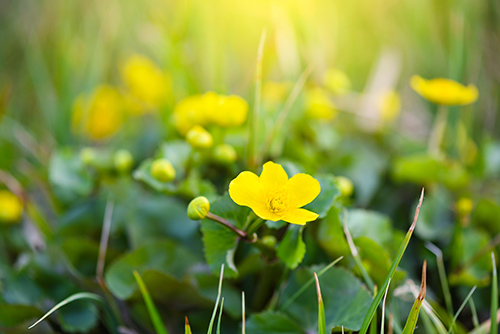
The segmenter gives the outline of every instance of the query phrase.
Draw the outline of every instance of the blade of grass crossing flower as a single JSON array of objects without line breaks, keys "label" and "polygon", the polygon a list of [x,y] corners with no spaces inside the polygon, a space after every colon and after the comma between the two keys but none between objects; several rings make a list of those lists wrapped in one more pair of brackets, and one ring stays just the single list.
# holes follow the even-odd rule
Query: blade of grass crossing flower
[{"label": "blade of grass crossing flower", "polygon": [[414,332],[417,322],[420,310],[421,307],[426,294],[426,268],[427,264],[425,260],[422,269],[422,275],[420,291],[413,305],[402,333],[403,334],[411,334]]},{"label": "blade of grass crossing flower", "polygon": [[208,329],[207,334],[212,334],[213,325],[214,323],[220,300],[221,294],[222,284],[224,272],[224,264],[222,264],[221,266],[220,279],[219,277],[218,293],[216,299],[216,303],[212,314],[211,321],[210,321]]},{"label": "blade of grass crossing flower", "polygon": [[[459,315],[469,300],[472,296],[477,287],[478,286],[474,286],[464,300],[460,307],[457,311],[452,320],[452,322],[448,331],[448,334],[452,333],[457,319]],[[496,332],[491,332],[494,333],[499,334]]]},{"label": "blade of grass crossing flower", "polygon": [[326,323],[324,306],[321,293],[319,281],[318,277],[316,273],[314,273],[315,283],[316,281],[316,287],[318,299],[318,334],[325,334],[327,333],[326,328]]},{"label": "blade of grass crossing flower", "polygon": [[[290,306],[296,298],[297,298],[310,286],[314,283],[314,277],[312,277],[291,297],[284,303],[281,309],[284,310]],[[341,256],[326,266],[320,271],[318,273],[318,277],[319,277],[331,268],[343,258],[343,256]]]},{"label": "blade of grass crossing flower", "polygon": [[146,307],[156,333],[159,334],[169,334],[153,301],[147,288],[144,282],[138,272],[134,270],[133,274],[139,287],[139,289],[146,305]]},{"label": "blade of grass crossing flower", "polygon": [[415,228],[419,213],[423,200],[424,193],[424,189],[422,189],[418,205],[417,206],[412,224],[404,238],[399,250],[386,278],[384,284],[372,302],[364,319],[359,334],[366,334],[369,326],[373,317],[374,316],[386,290],[390,279],[392,278],[407,247],[413,232]]},{"label": "blade of grass crossing flower", "polygon": [[189,323],[187,316],[185,318],[185,334],[192,334],[192,333]]},{"label": "blade of grass crossing flower", "polygon": [[221,305],[220,307],[218,321],[217,325],[217,329],[216,333],[219,334],[220,334],[220,329],[221,319],[223,311],[224,297],[223,297],[221,301]]},{"label": "blade of grass crossing flower", "polygon": [[44,320],[53,313],[64,306],[72,302],[79,300],[85,300],[85,299],[93,301],[100,303],[106,315],[106,319],[105,323],[110,333],[117,334],[119,325],[117,320],[109,307],[101,296],[91,293],[82,292],[74,294],[65,299],[56,305],[37,321],[27,329],[31,329]]},{"label": "blade of grass crossing flower", "polygon": [[243,290],[242,293],[242,334],[245,334],[245,294]]},{"label": "blade of grass crossing flower", "polygon": [[390,284],[391,280],[390,278],[387,287],[385,291],[384,297],[382,303],[382,309],[381,324],[381,328],[380,333],[383,334],[384,334],[385,316],[385,310],[386,300]]},{"label": "blade of grass crossing flower", "polygon": [[497,309],[498,311],[498,281],[496,264],[494,252],[491,253],[493,270],[492,273],[492,291],[491,296],[490,319],[491,321],[490,334],[498,334]]}]

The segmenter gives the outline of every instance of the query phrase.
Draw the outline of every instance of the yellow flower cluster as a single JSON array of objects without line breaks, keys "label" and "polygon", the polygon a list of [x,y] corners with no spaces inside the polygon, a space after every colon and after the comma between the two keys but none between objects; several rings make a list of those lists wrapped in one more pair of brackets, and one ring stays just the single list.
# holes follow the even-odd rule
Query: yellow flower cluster
[{"label": "yellow flower cluster", "polygon": [[123,99],[119,91],[113,86],[103,85],[98,87],[87,97],[81,94],[76,100],[73,107],[73,115],[72,124],[74,132],[82,134],[87,137],[94,140],[102,140],[115,134],[121,127],[124,121],[123,108],[124,108]]},{"label": "yellow flower cluster", "polygon": [[10,192],[6,190],[0,190],[0,222],[11,223],[15,223],[19,221],[21,217],[23,209],[23,205],[21,201],[15,195]]},{"label": "yellow flower cluster", "polygon": [[437,78],[429,80],[424,79],[418,75],[414,75],[411,79],[410,83],[413,89],[420,95],[431,102],[442,105],[465,105],[473,103],[477,100],[479,94],[477,88],[472,84],[465,86],[453,80],[441,78]]},{"label": "yellow flower cluster", "polygon": [[196,125],[203,126],[214,125],[222,127],[236,127],[241,125],[246,121],[248,112],[248,105],[246,101],[240,97],[235,95],[226,96],[218,94],[214,92],[208,92],[202,95],[195,95],[185,98],[176,105],[174,111],[174,124],[181,135],[186,135],[190,129]]},{"label": "yellow flower cluster", "polygon": [[[169,76],[156,66],[156,65],[153,61],[146,57],[141,55],[134,55],[129,57],[120,69],[122,79],[132,96],[141,102],[143,102],[149,108],[158,108],[165,102],[171,90],[171,80]],[[144,110],[143,107],[137,110]]]}]

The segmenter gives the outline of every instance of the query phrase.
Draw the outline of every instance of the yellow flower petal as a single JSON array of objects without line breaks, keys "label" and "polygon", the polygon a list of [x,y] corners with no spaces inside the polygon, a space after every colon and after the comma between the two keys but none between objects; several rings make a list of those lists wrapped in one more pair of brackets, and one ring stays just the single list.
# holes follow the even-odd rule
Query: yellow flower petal
[{"label": "yellow flower petal", "polygon": [[284,217],[281,219],[283,220],[290,223],[299,225],[303,225],[308,222],[316,220],[318,218],[318,214],[315,213],[305,209],[296,208],[289,211],[285,213]]},{"label": "yellow flower petal", "polygon": [[320,194],[321,188],[319,182],[311,176],[303,173],[300,173],[295,175],[287,182],[286,186],[286,190],[288,194],[289,207],[294,207],[296,208],[301,207],[311,202]]},{"label": "yellow flower petal", "polygon": [[268,191],[272,189],[276,189],[281,187],[285,185],[288,180],[288,176],[281,165],[274,163],[270,161],[263,165],[263,170],[260,176],[260,181],[264,189],[264,190]]},{"label": "yellow flower petal", "polygon": [[441,78],[437,78],[429,80],[426,80],[415,74],[411,79],[410,83],[413,89],[420,95],[426,99],[434,103],[444,105],[465,105],[470,104],[476,101],[478,97],[478,90],[473,84],[465,86],[458,82],[450,79]]},{"label": "yellow flower petal", "polygon": [[262,187],[257,175],[248,171],[243,171],[235,179],[230,182],[229,189],[229,194],[232,200],[238,205],[251,207],[254,212],[257,210],[262,213],[267,210]]}]

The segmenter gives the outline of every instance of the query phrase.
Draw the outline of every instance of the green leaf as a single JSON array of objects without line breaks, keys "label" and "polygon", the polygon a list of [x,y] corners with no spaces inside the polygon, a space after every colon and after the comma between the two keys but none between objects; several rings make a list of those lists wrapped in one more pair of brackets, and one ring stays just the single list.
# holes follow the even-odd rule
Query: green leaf
[{"label": "green leaf", "polygon": [[90,171],[82,163],[78,155],[75,155],[70,149],[61,149],[52,154],[49,164],[49,181],[58,199],[65,203],[72,202],[79,198],[88,196],[93,189],[94,179]]},{"label": "green leaf", "polygon": [[[177,188],[176,187],[173,182],[162,182],[158,180],[151,175],[151,167],[154,159],[148,159],[143,161],[139,166],[133,173],[134,180],[135,179],[143,182],[155,190],[159,192],[167,194],[171,194],[175,192]],[[178,178],[178,176],[175,177]]]},{"label": "green leaf", "polygon": [[78,300],[68,305],[63,308],[58,312],[57,317],[61,325],[65,331],[73,333],[82,332],[86,332],[90,330],[96,326],[98,322],[98,308],[89,300],[83,300]]},{"label": "green leaf", "polygon": [[188,272],[192,265],[198,262],[198,259],[182,246],[171,241],[164,240],[164,241],[153,242],[142,247],[125,255],[113,263],[105,275],[105,280],[110,291],[117,297],[121,299],[126,299],[130,297],[136,289],[136,284],[132,271],[137,270],[140,274],[149,269],[154,269],[164,273],[169,274],[178,280],[182,280]]},{"label": "green leaf", "polygon": [[284,262],[287,267],[291,269],[295,269],[302,261],[306,252],[306,246],[302,238],[302,233],[305,226],[290,225],[287,230],[284,237],[280,243],[277,250],[277,256]]},{"label": "green leaf", "polygon": [[[361,326],[361,324],[372,299],[369,293],[364,287],[360,280],[347,270],[339,268],[332,268],[326,272],[321,276],[322,284],[322,293],[325,309],[325,315],[327,330],[337,326],[344,326],[344,328],[352,330],[358,330]],[[283,311],[299,324],[304,331],[309,332],[313,332],[317,330],[318,326],[318,300],[315,291],[315,286],[311,285],[286,308]],[[309,269],[300,268],[294,271],[287,285],[283,294],[283,300],[286,302],[290,297],[313,277],[314,272],[318,271],[318,267],[307,268]]]},{"label": "green leaf", "polygon": [[415,230],[416,234],[423,239],[432,241],[437,240],[449,240],[454,226],[451,215],[450,207],[452,206],[452,201],[448,192],[441,187],[436,189],[426,197],[426,205],[422,208],[419,219],[419,223]]},{"label": "green leaf", "polygon": [[334,206],[328,213],[326,217],[320,221],[317,236],[320,245],[333,259],[349,253],[349,246],[344,236],[344,232],[342,227],[341,218],[342,209]]},{"label": "green leaf", "polygon": [[177,179],[182,179],[185,175],[187,165],[190,157],[192,153],[192,149],[190,145],[184,140],[175,140],[167,143],[163,143],[159,151],[160,151],[159,158],[164,158],[169,160],[176,171]]},{"label": "green leaf", "polygon": [[249,319],[246,324],[246,332],[253,334],[306,334],[306,331],[300,328],[300,326],[292,320],[285,314],[281,312],[271,311],[266,311],[261,313],[252,315]]},{"label": "green leaf", "polygon": [[13,304],[0,304],[0,327],[14,327],[26,323],[27,321],[39,318],[43,314],[40,310],[33,306],[27,305]]},{"label": "green leaf", "polygon": [[[201,230],[203,234],[204,250],[207,262],[214,273],[218,272],[221,265],[225,264],[226,268],[225,273],[227,277],[236,277],[237,270],[233,260],[234,250],[237,245],[238,237],[236,234],[218,223],[207,219],[201,220]],[[232,201],[227,193],[225,195],[214,201],[211,204],[210,212],[226,219],[238,228],[243,229],[250,211],[245,207],[239,206]]]},{"label": "green leaf", "polygon": [[320,218],[324,218],[339,196],[340,192],[336,186],[335,179],[333,175],[320,175],[315,177],[319,182],[321,187],[321,191],[314,201],[304,207],[306,209],[314,212],[318,214]]},{"label": "green leaf", "polygon": [[138,272],[134,270],[133,274],[136,280],[145,303],[151,320],[157,334],[168,334],[168,332],[154,303],[144,282]]},{"label": "green leaf", "polygon": [[392,225],[390,219],[385,215],[372,211],[361,209],[353,209],[348,211],[348,227],[352,237],[354,239],[361,237],[366,237],[376,242],[380,245],[388,245],[391,243],[393,235]]}]

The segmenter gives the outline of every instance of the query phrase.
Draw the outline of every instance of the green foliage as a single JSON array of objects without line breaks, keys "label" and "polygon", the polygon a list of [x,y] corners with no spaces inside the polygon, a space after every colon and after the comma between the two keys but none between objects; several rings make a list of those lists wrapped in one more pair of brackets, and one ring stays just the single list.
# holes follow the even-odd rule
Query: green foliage
[{"label": "green foliage", "polygon": [[306,246],[302,238],[303,226],[289,226],[286,232],[284,237],[280,243],[277,250],[277,255],[283,262],[287,267],[291,269],[295,269],[299,265],[303,258],[306,252]]}]

